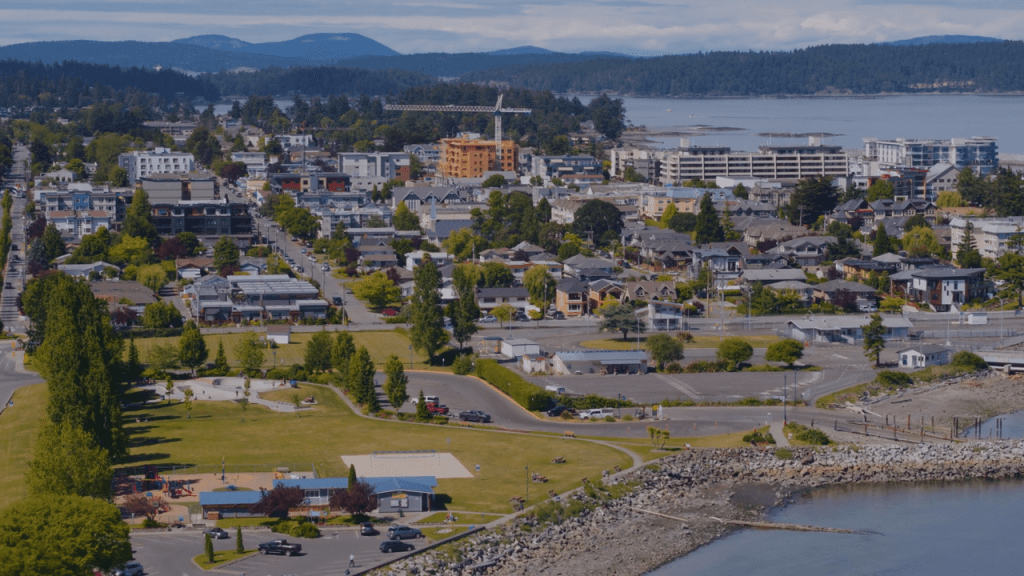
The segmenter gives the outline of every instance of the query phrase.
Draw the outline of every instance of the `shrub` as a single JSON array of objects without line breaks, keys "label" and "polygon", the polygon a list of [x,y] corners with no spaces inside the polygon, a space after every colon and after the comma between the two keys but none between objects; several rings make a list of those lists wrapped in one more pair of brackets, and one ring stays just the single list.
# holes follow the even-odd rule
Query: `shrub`
[{"label": "shrub", "polygon": [[786,430],[793,434],[794,438],[812,445],[828,445],[832,443],[831,439],[822,431],[814,428],[810,428],[804,425],[795,423],[791,423],[786,426]]},{"label": "shrub", "polygon": [[550,403],[552,398],[550,394],[522,378],[517,374],[498,364],[496,360],[490,359],[481,359],[476,364],[476,372],[478,376],[506,394],[523,407],[531,411],[544,410]]},{"label": "shrub", "polygon": [[793,454],[791,450],[786,448],[779,448],[775,450],[775,455],[777,459],[782,460],[793,460]]},{"label": "shrub", "polygon": [[581,397],[561,397],[560,400],[563,404],[577,410],[597,408],[610,407],[616,408],[621,407],[631,407],[634,403],[624,400],[620,400],[607,398],[591,394]]},{"label": "shrub", "polygon": [[615,417],[610,415],[604,418],[604,421],[609,422],[615,422]]},{"label": "shrub", "polygon": [[746,435],[742,438],[743,442],[755,444],[775,444],[776,442],[773,436],[769,433],[763,435],[759,432],[756,431]]},{"label": "shrub", "polygon": [[151,518],[147,518],[143,520],[141,526],[144,528],[159,528],[164,527],[164,525]]},{"label": "shrub", "polygon": [[317,526],[307,521],[303,516],[294,520],[282,521],[273,526],[272,529],[275,532],[286,534],[290,536],[304,538],[315,538],[320,537],[320,531]]},{"label": "shrub", "polygon": [[564,410],[560,415],[560,417],[564,420],[572,420],[573,416],[571,412],[567,410]]},{"label": "shrub", "polygon": [[968,369],[972,371],[978,371],[987,369],[988,367],[987,363],[979,356],[969,351],[963,350],[954,354],[951,361],[951,365],[954,366]]},{"label": "shrub", "polygon": [[630,422],[634,420],[634,418],[632,415],[628,414],[627,414],[622,417],[622,419],[623,421]]},{"label": "shrub", "polygon": [[677,362],[673,362],[667,365],[666,365],[664,369],[665,373],[674,374],[683,373],[683,367]]},{"label": "shrub", "polygon": [[877,383],[887,388],[904,388],[913,384],[912,378],[907,374],[900,372],[884,370],[878,373],[875,380]]},{"label": "shrub", "polygon": [[687,365],[682,371],[686,373],[700,373],[723,372],[730,371],[733,367],[733,363],[726,361],[696,361]]},{"label": "shrub", "polygon": [[742,406],[760,406],[765,403],[759,399],[755,397],[746,397],[737,402],[737,405]]},{"label": "shrub", "polygon": [[472,373],[474,366],[473,357],[470,355],[461,355],[456,358],[452,364],[453,371],[457,375],[466,375]]}]

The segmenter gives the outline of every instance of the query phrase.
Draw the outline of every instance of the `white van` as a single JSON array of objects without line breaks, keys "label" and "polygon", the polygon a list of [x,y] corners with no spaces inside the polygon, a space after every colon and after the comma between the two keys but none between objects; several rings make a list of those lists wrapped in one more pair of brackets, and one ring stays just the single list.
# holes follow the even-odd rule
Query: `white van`
[{"label": "white van", "polygon": [[584,420],[593,419],[602,419],[608,416],[614,416],[615,412],[614,408],[600,408],[596,409],[592,409],[582,410],[579,412],[580,418]]}]

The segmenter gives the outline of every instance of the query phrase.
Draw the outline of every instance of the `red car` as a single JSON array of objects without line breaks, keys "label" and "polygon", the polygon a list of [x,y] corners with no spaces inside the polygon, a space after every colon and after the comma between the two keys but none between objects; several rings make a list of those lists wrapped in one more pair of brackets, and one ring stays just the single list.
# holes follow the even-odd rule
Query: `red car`
[{"label": "red car", "polygon": [[398,315],[398,310],[397,310],[393,308],[384,308],[381,312],[383,316],[392,317],[394,317]]}]

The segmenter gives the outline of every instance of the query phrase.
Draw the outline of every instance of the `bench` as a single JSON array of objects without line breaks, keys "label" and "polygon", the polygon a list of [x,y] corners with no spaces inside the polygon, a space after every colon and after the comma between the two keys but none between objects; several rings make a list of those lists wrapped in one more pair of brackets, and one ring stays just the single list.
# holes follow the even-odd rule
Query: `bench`
[{"label": "bench", "polygon": [[573,438],[575,438],[575,435],[573,431],[565,431],[563,434],[563,436]]},{"label": "bench", "polygon": [[562,464],[566,463],[566,461],[564,457],[559,456],[551,460],[551,463],[556,464]]}]

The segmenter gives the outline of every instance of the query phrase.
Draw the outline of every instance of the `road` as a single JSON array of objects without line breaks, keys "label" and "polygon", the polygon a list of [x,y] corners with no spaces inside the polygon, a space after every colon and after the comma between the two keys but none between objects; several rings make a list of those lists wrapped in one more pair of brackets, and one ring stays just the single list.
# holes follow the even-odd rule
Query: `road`
[{"label": "road", "polygon": [[4,273],[3,284],[0,288],[0,320],[3,324],[5,330],[16,333],[25,333],[28,323],[21,319],[18,311],[17,302],[19,294],[23,291],[26,282],[25,243],[25,231],[26,223],[23,212],[26,201],[24,198],[15,198],[12,207],[11,213],[13,226],[11,232],[12,248],[8,256],[7,268]]},{"label": "road", "polygon": [[[409,554],[381,553],[377,546],[387,536],[360,537],[354,528],[322,529],[323,537],[318,539],[293,538],[267,531],[242,531],[245,548],[254,549],[259,543],[279,538],[300,543],[304,553],[293,557],[270,555],[254,555],[222,569],[234,574],[290,574],[298,576],[336,576],[344,573],[348,566],[350,553],[355,556],[355,568],[352,573],[360,573],[389,560]],[[207,573],[192,562],[192,558],[203,552],[203,536],[201,531],[180,530],[171,532],[133,533],[131,539],[135,559],[143,564],[146,576],[197,576]],[[230,538],[213,541],[215,551],[235,550],[234,530],[229,530]],[[420,549],[425,540],[412,540],[412,544]]]}]

